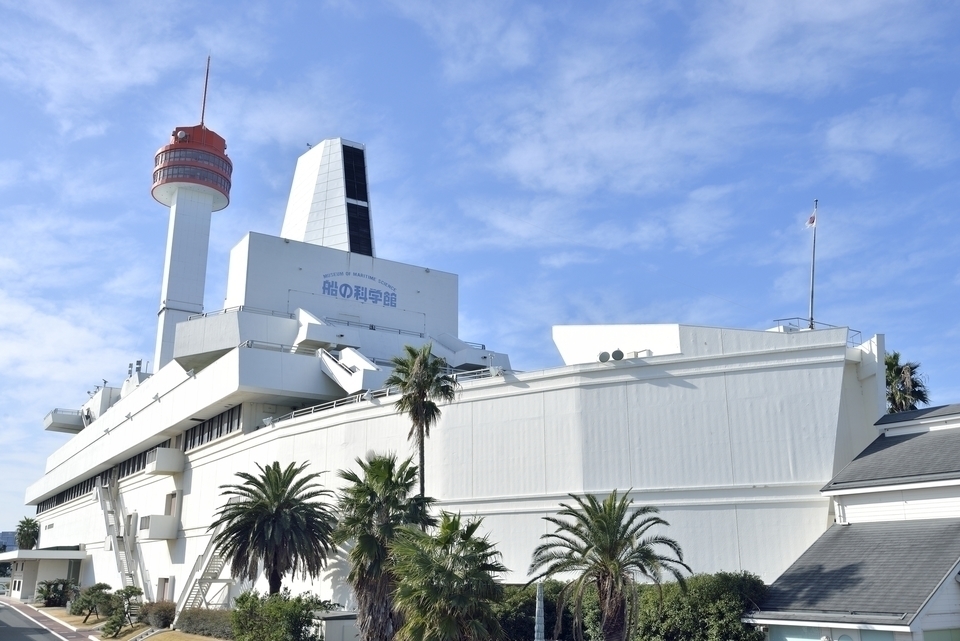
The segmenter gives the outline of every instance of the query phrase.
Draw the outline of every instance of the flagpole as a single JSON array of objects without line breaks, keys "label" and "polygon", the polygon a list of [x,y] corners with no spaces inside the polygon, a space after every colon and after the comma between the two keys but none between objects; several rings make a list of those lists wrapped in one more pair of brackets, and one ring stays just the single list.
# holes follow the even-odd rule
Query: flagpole
[{"label": "flagpole", "polygon": [[817,219],[816,221],[818,200],[814,200],[814,210],[811,216],[813,231],[812,257],[811,262],[810,289],[809,320],[809,329],[814,329],[814,294],[815,272],[816,241]]}]

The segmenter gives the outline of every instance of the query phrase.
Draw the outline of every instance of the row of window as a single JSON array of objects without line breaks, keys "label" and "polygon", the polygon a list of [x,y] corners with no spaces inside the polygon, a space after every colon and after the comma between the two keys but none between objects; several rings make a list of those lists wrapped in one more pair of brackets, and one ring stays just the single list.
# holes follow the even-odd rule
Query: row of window
[{"label": "row of window", "polygon": [[[240,429],[241,406],[239,405],[191,428],[184,433],[182,440],[178,438],[183,444],[183,450],[188,451],[206,443],[236,431]],[[172,442],[168,440],[158,445],[137,454],[121,462],[111,470],[99,475],[105,477],[115,473],[118,480],[141,471],[152,461],[156,460],[156,449],[161,448],[169,448]],[[98,477],[94,476],[84,480],[37,505],[36,512],[38,514],[85,495],[93,491]]]},{"label": "row of window", "polygon": [[211,153],[193,149],[177,149],[163,152],[156,157],[155,166],[159,166],[170,162],[183,161],[190,161],[208,164],[217,168],[228,176],[232,176],[232,165],[227,161],[221,157]]},{"label": "row of window", "polygon": [[156,456],[156,449],[161,448],[170,448],[170,440],[168,440],[150,449],[140,453],[122,462],[116,466],[117,479],[121,479],[143,470],[150,461],[155,460]]},{"label": "row of window", "polygon": [[184,433],[183,448],[185,452],[211,441],[241,429],[241,406],[237,405],[220,414],[197,425]]},{"label": "row of window", "polygon": [[181,178],[189,178],[214,185],[225,193],[229,193],[231,186],[231,182],[219,174],[209,170],[197,167],[187,166],[174,166],[161,169],[154,172],[153,181],[155,184],[159,182]]},{"label": "row of window", "polygon": [[75,485],[40,503],[37,507],[36,512],[38,514],[91,492],[95,488],[96,477],[91,477]]}]

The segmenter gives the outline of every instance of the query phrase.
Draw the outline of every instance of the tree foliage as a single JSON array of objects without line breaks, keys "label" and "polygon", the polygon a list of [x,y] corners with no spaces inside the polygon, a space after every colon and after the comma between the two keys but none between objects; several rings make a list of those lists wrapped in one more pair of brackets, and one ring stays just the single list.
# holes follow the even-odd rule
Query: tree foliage
[{"label": "tree foliage", "polygon": [[[503,598],[493,608],[505,637],[512,641],[531,641],[535,624],[536,600],[536,585],[527,585],[505,585]],[[544,581],[544,624],[546,632],[557,628],[557,619],[558,603],[566,584],[555,580]],[[571,630],[573,626],[573,612],[568,608],[562,608],[562,616],[561,629]]]},{"label": "tree foliage", "polygon": [[135,604],[139,604],[140,598],[143,594],[142,590],[134,586],[127,586],[115,592],[111,597],[111,613],[102,630],[102,638],[115,638],[119,636],[124,627],[128,625],[132,627],[134,623],[132,614]]},{"label": "tree foliage", "polygon": [[649,585],[642,589],[637,639],[648,641],[763,641],[764,633],[751,626],[741,622],[741,617],[764,597],[766,587],[758,577],[747,572],[735,573],[720,572],[716,574],[701,574],[688,578],[684,589],[676,583],[665,584],[660,591]]},{"label": "tree foliage", "polygon": [[910,362],[900,363],[900,353],[895,351],[885,355],[886,382],[888,413],[896,413],[918,409],[918,405],[929,405],[929,396],[925,377],[919,374],[920,362]]},{"label": "tree foliage", "polygon": [[43,602],[46,607],[63,607],[68,601],[72,599],[77,592],[79,586],[74,582],[65,578],[57,578],[59,579],[44,580],[37,583],[36,597],[35,600],[39,602]]},{"label": "tree foliage", "polygon": [[[667,522],[656,515],[659,510],[648,505],[631,511],[632,501],[615,490],[602,502],[591,494],[583,498],[573,495],[574,505],[562,504],[557,516],[543,518],[557,527],[556,531],[541,537],[542,543],[535,549],[529,571],[535,580],[560,574],[574,574],[577,578],[568,585],[562,596],[572,599],[574,614],[574,635],[578,641],[582,640],[583,600],[591,586],[596,590],[600,615],[600,627],[604,641],[624,641],[636,622],[637,606],[635,584],[636,576],[660,586],[667,574],[683,585],[683,570],[691,571],[684,562],[680,545],[673,539],[649,532],[656,526],[669,526]],[[556,628],[554,636],[559,638],[560,630]]]},{"label": "tree foliage", "polygon": [[220,486],[221,495],[230,499],[223,505],[210,529],[223,528],[214,539],[217,551],[231,560],[232,577],[255,580],[261,563],[269,583],[269,594],[278,594],[284,574],[300,572],[302,578],[319,576],[326,562],[336,521],[330,507],[318,500],[333,494],[314,482],[320,473],[301,474],[308,465],[292,463],[282,470],[279,461],[265,467],[258,465],[260,477],[243,472],[236,473],[244,483]]},{"label": "tree foliage", "polygon": [[471,520],[462,524],[460,515],[443,512],[435,533],[422,532],[412,527],[405,528],[398,533],[390,548],[398,581],[394,596],[395,606],[405,619],[396,636],[401,641],[492,641],[504,638],[493,606],[503,596],[503,587],[495,577],[507,570],[500,561],[500,554],[486,536],[477,535],[482,519]]},{"label": "tree foliage", "polygon": [[409,458],[399,464],[395,453],[385,455],[369,454],[367,460],[357,459],[361,474],[348,470],[340,470],[337,475],[348,483],[341,491],[339,501],[340,520],[334,538],[338,544],[350,544],[348,556],[352,566],[348,577],[357,599],[357,622],[361,641],[390,641],[401,624],[393,606],[392,595],[396,581],[389,553],[389,544],[393,541],[398,530],[405,525],[428,526],[437,523],[427,512],[434,499],[411,494],[417,482],[418,471]]},{"label": "tree foliage", "polygon": [[447,364],[444,358],[432,355],[432,343],[426,343],[419,349],[406,345],[404,355],[392,357],[393,371],[385,382],[386,387],[395,386],[400,389],[401,397],[395,404],[396,411],[407,414],[411,421],[411,428],[408,434],[408,440],[412,440],[418,452],[420,479],[420,496],[425,496],[425,439],[430,437],[430,428],[439,420],[441,413],[436,401],[452,401],[455,397],[459,385],[451,375],[446,374]]},{"label": "tree foliage", "polygon": [[15,533],[15,539],[19,549],[28,550],[33,549],[38,542],[40,534],[40,525],[37,520],[29,517],[24,517],[18,522]]},{"label": "tree foliage", "polygon": [[234,641],[323,641],[314,622],[314,611],[329,611],[339,606],[328,601],[323,601],[309,593],[292,597],[287,588],[281,592],[263,596],[254,591],[244,593],[236,599],[232,617]]},{"label": "tree foliage", "polygon": [[87,623],[90,616],[95,615],[98,622],[101,615],[106,616],[110,615],[111,596],[109,592],[112,587],[108,584],[100,582],[83,589],[77,598],[71,604],[70,613],[76,616],[85,615],[83,623]]}]

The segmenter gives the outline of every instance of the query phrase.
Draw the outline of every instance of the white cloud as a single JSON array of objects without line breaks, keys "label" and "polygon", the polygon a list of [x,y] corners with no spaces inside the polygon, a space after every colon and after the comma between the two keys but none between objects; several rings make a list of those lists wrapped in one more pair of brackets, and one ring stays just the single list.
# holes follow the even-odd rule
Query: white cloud
[{"label": "white cloud", "polygon": [[928,4],[921,12],[915,3],[896,0],[863,0],[839,3],[826,0],[815,2],[783,2],[767,3],[738,0],[725,3],[705,3],[693,23],[694,40],[698,43],[684,63],[686,77],[694,84],[704,83],[750,91],[813,95],[856,82],[859,73],[868,70],[891,70],[891,65],[907,64],[913,55],[933,51],[937,39],[949,36],[949,19]]},{"label": "white cloud", "polygon": [[871,177],[880,156],[902,157],[917,167],[929,167],[941,165],[957,157],[955,138],[950,121],[943,121],[931,115],[927,98],[923,92],[915,90],[900,97],[887,96],[873,100],[869,105],[831,119],[825,127],[822,142],[828,156],[828,169],[832,169],[849,179],[864,181]]},{"label": "white cloud", "polygon": [[467,3],[451,3],[432,0],[397,0],[392,3],[401,13],[421,26],[429,36],[436,40],[442,51],[444,71],[452,80],[465,80],[477,75],[484,75],[490,69],[512,71],[534,64],[537,57],[539,32],[546,17],[546,11],[531,5],[513,5],[507,2]]}]

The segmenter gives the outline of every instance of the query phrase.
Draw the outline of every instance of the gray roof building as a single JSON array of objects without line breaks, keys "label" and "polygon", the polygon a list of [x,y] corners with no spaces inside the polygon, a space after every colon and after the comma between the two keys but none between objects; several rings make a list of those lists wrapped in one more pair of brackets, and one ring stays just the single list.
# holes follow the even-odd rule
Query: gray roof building
[{"label": "gray roof building", "polygon": [[833,478],[821,491],[830,493],[842,490],[944,480],[960,479],[960,430],[947,429],[900,435],[881,435]]},{"label": "gray roof building", "polygon": [[884,625],[909,625],[943,581],[952,579],[953,570],[960,560],[960,519],[931,519],[923,520],[834,525],[773,583],[757,611],[750,614],[750,618],[839,623],[860,623]]}]

